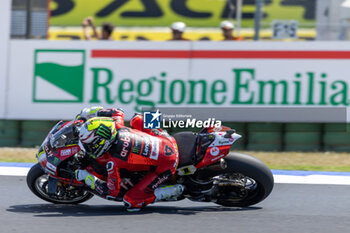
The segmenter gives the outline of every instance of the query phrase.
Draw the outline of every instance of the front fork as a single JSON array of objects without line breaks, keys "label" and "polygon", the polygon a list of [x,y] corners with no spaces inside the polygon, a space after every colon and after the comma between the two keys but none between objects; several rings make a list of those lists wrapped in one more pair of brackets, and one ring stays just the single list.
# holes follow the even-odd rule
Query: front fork
[{"label": "front fork", "polygon": [[47,191],[49,196],[53,196],[56,195],[58,184],[59,183],[58,179],[54,178],[50,176],[48,176]]}]

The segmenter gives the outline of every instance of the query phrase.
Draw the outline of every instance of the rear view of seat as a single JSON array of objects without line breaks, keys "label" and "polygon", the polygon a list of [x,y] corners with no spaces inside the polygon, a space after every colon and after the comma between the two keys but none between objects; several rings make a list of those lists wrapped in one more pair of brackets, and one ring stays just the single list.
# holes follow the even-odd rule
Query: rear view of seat
[{"label": "rear view of seat", "polygon": [[179,154],[179,163],[178,167],[194,164],[196,160],[196,142],[197,136],[192,132],[179,132],[181,133],[177,133],[173,136],[177,142]]}]

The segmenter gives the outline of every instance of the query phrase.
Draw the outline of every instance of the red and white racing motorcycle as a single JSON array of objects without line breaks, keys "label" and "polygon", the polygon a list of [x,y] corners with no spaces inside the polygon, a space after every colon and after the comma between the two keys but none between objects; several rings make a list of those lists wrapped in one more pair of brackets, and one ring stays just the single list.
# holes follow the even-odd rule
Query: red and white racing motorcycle
[{"label": "red and white racing motorcycle", "polygon": [[[199,133],[181,132],[174,135],[178,146],[179,154],[179,163],[177,171],[164,185],[175,184],[181,184],[185,187],[185,191],[177,200],[187,198],[193,201],[212,202],[225,206],[238,207],[245,207],[253,205],[262,201],[271,193],[274,183],[273,175],[268,167],[261,161],[251,156],[238,153],[229,153],[230,146],[241,137],[228,127],[222,127],[211,129],[202,129]],[[40,198],[49,202],[61,204],[76,204],[84,202],[91,198],[96,193],[74,178],[74,171],[79,168],[84,168],[94,175],[103,180],[107,180],[107,172],[104,166],[92,159],[81,156],[78,141],[78,131],[83,122],[75,121],[64,122],[60,121],[49,133],[39,150],[37,155],[38,163],[31,168],[27,176],[27,184],[31,191]],[[130,172],[121,170],[121,189],[117,200],[121,201],[124,194],[135,184],[139,182],[146,172]]]}]

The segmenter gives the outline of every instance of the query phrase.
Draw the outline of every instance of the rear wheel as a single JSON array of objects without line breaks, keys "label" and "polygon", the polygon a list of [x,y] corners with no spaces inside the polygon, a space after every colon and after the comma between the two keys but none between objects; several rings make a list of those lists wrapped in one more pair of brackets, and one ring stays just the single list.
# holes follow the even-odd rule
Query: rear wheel
[{"label": "rear wheel", "polygon": [[227,167],[220,171],[206,171],[206,176],[211,176],[217,189],[216,203],[224,206],[237,207],[247,207],[258,203],[265,199],[272,191],[274,184],[273,176],[269,168],[261,161],[251,156],[238,153],[232,153],[225,157]]},{"label": "rear wheel", "polygon": [[48,176],[43,170],[40,164],[35,164],[29,171],[27,175],[27,184],[30,190],[38,197],[46,201],[57,204],[78,204],[86,201],[93,197],[94,195],[85,190],[83,190],[77,187],[61,184],[58,188],[56,194],[52,196],[48,194]]}]

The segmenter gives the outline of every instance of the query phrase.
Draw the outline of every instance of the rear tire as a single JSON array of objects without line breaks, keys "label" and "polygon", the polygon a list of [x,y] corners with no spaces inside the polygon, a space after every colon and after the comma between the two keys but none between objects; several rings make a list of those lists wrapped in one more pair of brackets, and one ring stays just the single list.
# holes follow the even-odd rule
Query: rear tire
[{"label": "rear tire", "polygon": [[235,153],[231,153],[224,158],[226,162],[227,166],[225,169],[218,171],[205,171],[206,175],[211,177],[220,175],[225,174],[240,174],[251,179],[255,181],[255,185],[252,189],[248,191],[248,195],[244,199],[238,200],[227,198],[217,199],[216,203],[223,206],[236,207],[245,207],[253,205],[258,203],[264,200],[271,192],[273,188],[274,184],[274,179],[270,169],[262,162],[256,158],[245,154]]},{"label": "rear tire", "polygon": [[32,193],[43,200],[56,204],[77,204],[82,203],[88,200],[93,197],[93,194],[89,193],[90,192],[85,192],[85,194],[79,197],[75,198],[71,200],[65,200],[55,199],[55,198],[48,195],[44,189],[38,190],[41,188],[37,185],[38,179],[44,178],[42,177],[47,176],[46,174],[39,163],[38,163],[32,167],[29,171],[26,178],[27,184]]}]

